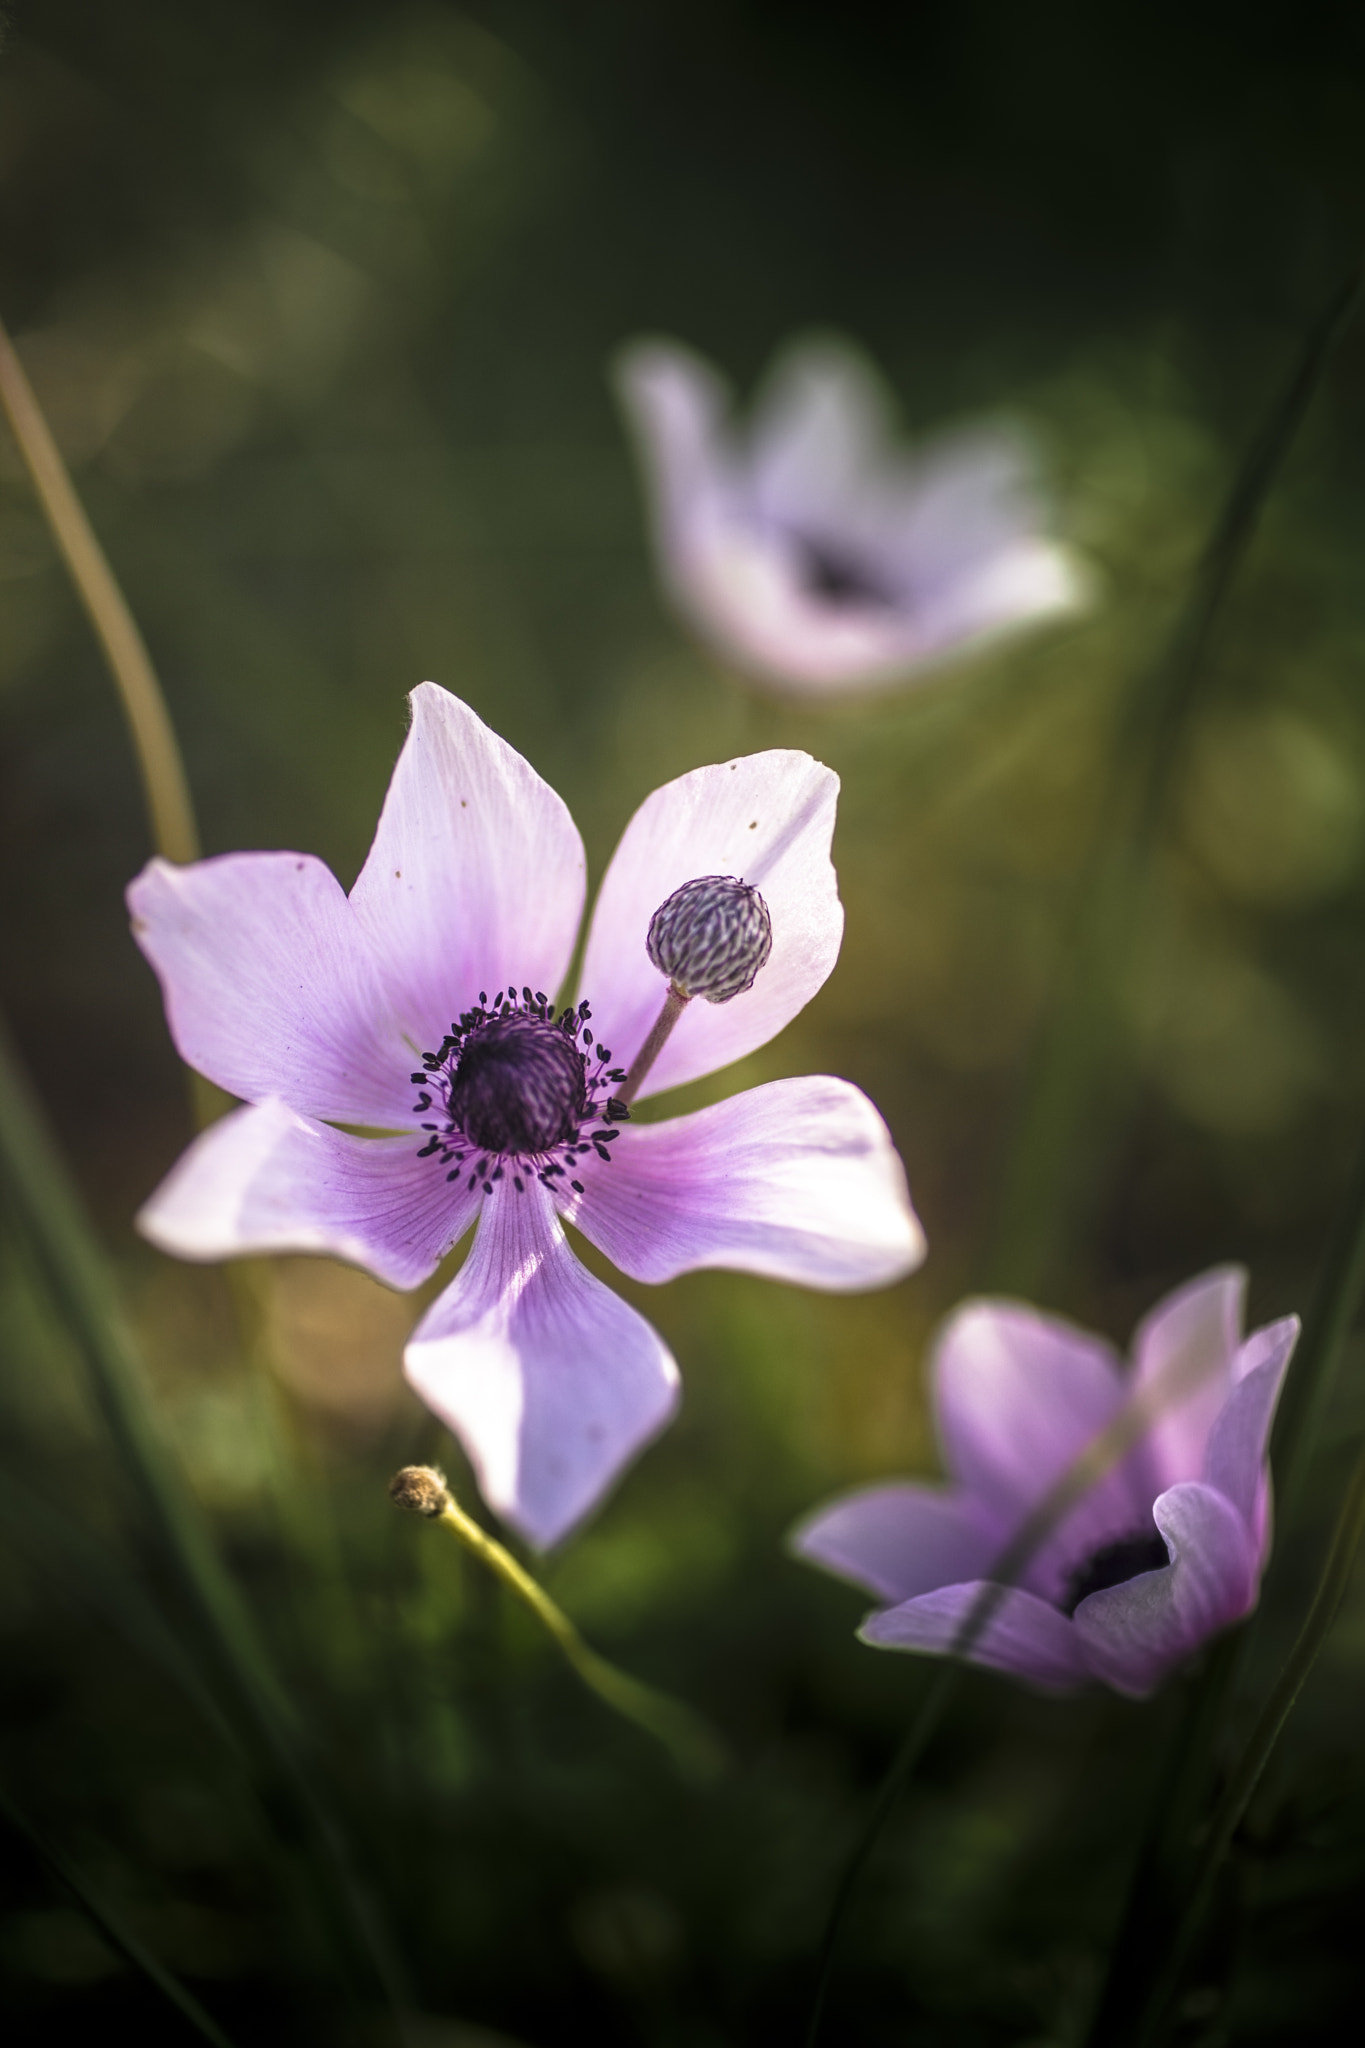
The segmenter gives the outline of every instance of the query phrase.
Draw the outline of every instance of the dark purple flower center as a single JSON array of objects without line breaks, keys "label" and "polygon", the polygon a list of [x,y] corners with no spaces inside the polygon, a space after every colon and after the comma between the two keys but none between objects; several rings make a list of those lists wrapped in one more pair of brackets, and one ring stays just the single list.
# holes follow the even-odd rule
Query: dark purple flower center
[{"label": "dark purple flower center", "polygon": [[555,1024],[516,1011],[495,1017],[466,1038],[452,1077],[447,1099],[450,1116],[475,1146],[492,1153],[519,1155],[546,1152],[567,1139],[587,1113],[586,1058]]},{"label": "dark purple flower center", "polygon": [[896,595],[879,576],[848,549],[801,533],[793,533],[790,537],[795,552],[799,580],[806,591],[833,609],[855,609],[869,607],[891,610],[898,608]]},{"label": "dark purple flower center", "polygon": [[1096,1549],[1072,1571],[1060,1605],[1063,1612],[1070,1617],[1082,1601],[1093,1593],[1122,1584],[1141,1574],[1168,1567],[1169,1558],[1163,1537],[1154,1529],[1112,1541]]},{"label": "dark purple flower center", "polygon": [[[610,1065],[611,1051],[594,1043],[588,1003],[557,1013],[543,995],[510,987],[461,1015],[438,1051],[422,1054],[423,1070],[411,1076],[420,1093],[415,1107],[429,1136],[419,1156],[439,1158],[451,1183],[459,1183],[468,1165],[469,1180],[491,1194],[508,1166],[523,1167],[547,1185],[571,1173],[579,1159],[593,1153],[608,1162],[616,1123],[627,1119],[630,1111],[612,1092],[626,1077]],[[523,1173],[512,1171],[513,1186],[523,1192]],[[569,1183],[582,1193],[581,1181]]]}]

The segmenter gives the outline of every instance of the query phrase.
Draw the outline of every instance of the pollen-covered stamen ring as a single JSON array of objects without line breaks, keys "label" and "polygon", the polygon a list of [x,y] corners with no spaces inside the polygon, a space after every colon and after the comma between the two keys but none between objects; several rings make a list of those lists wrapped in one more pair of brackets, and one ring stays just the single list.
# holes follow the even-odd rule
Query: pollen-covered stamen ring
[{"label": "pollen-covered stamen ring", "polygon": [[567,1141],[587,1113],[586,1057],[558,1026],[518,1010],[494,1018],[467,1038],[452,1076],[448,1099],[450,1118],[481,1151],[522,1156],[547,1152]]},{"label": "pollen-covered stamen ring", "polygon": [[652,916],[646,942],[650,962],[686,997],[702,996],[711,1003],[723,1003],[748,990],[771,953],[772,933],[770,913],[758,889],[734,877],[710,875],[692,879],[674,891]]},{"label": "pollen-covered stamen ring", "polygon": [[544,995],[511,987],[496,993],[491,1004],[483,991],[477,1007],[461,1015],[437,1051],[423,1054],[423,1071],[411,1075],[420,1092],[414,1108],[428,1137],[418,1156],[438,1156],[450,1183],[462,1180],[470,1153],[469,1181],[491,1195],[508,1167],[514,1190],[526,1191],[520,1166],[550,1187],[592,1151],[607,1162],[617,1123],[628,1119],[629,1111],[614,1091],[626,1076],[610,1065],[610,1050],[595,1044],[587,1002],[557,1014]]}]

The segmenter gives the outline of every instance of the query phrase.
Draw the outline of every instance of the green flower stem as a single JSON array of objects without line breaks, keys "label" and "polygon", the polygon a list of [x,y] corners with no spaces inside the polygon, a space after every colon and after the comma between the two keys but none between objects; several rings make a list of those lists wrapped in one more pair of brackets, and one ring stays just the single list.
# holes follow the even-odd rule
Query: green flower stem
[{"label": "green flower stem", "polygon": [[[1243,1626],[1214,1646],[1173,1739],[1147,1836],[1141,1850],[1089,2037],[1091,2048],[1120,2048],[1137,2038],[1145,1991],[1152,1981],[1152,1958],[1180,1940],[1184,1899],[1188,1892],[1191,1840],[1207,1791],[1217,1741],[1252,1632]],[[1313,1297],[1279,1405],[1270,1448],[1278,1519],[1286,1525],[1301,1490],[1302,1477],[1346,1338],[1358,1314],[1365,1287],[1365,1152],[1363,1148],[1335,1221]]]},{"label": "green flower stem", "polygon": [[1203,1837],[1194,1879],[1167,1954],[1134,2035],[1140,2048],[1155,2039],[1211,1897],[1221,1865],[1283,1729],[1329,1633],[1347,1588],[1365,1526],[1365,1454],[1362,1450],[1354,1468],[1321,1577],[1302,1630],[1261,1711],[1251,1735],[1232,1770]]},{"label": "green flower stem", "polygon": [[396,2005],[395,1967],[352,1870],[339,1827],[314,1784],[292,1708],[281,1691],[246,1610],[218,1556],[205,1523],[167,1452],[149,1404],[142,1365],[116,1301],[96,1242],[4,1032],[0,1026],[0,1172],[60,1310],[78,1343],[106,1424],[164,1555],[199,1626],[202,1649],[229,1706],[235,1731],[251,1761],[277,1827],[283,1829],[302,1863],[343,1975],[356,1998]]},{"label": "green flower stem", "polygon": [[1166,650],[1154,671],[1132,691],[1119,724],[1097,842],[1081,890],[1066,955],[1068,963],[1025,1085],[1003,1171],[997,1218],[986,1265],[990,1287],[1034,1296],[1045,1283],[1093,1178],[1106,1098],[1118,1087],[1114,1075],[1114,999],[1141,912],[1150,849],[1160,825],[1170,778],[1218,619],[1275,481],[1336,347],[1359,303],[1365,270],[1358,264],[1336,291],[1305,339],[1296,364],[1239,469]]},{"label": "green flower stem", "polygon": [[1283,1527],[1297,1505],[1305,1472],[1346,1339],[1358,1315],[1365,1288],[1365,1149],[1363,1145],[1337,1214],[1319,1278],[1277,1412],[1271,1442],[1277,1519]]},{"label": "green flower stem", "polygon": [[131,1932],[70,1860],[38,1831],[34,1824],[19,1810],[4,1789],[0,1787],[0,1813],[23,1839],[44,1867],[69,1892],[103,1938],[172,2005],[213,2048],[233,2048],[233,2044],[198,2001],[170,1970]]},{"label": "green flower stem", "polygon": [[1083,1448],[1047,1490],[989,1570],[988,1576],[947,1650],[948,1665],[939,1672],[879,1788],[871,1813],[841,1874],[822,1939],[806,2036],[806,2048],[816,2048],[840,1934],[863,1871],[901,1792],[942,1719],[960,1681],[962,1666],[989,1626],[1002,1601],[1050,1535],[1075,1505],[1139,1444],[1162,1414],[1188,1400],[1208,1376],[1213,1362],[1192,1347],[1178,1352]]},{"label": "green flower stem", "polygon": [[[507,1549],[488,1534],[458,1504],[434,1468],[404,1468],[390,1490],[400,1505],[413,1507],[444,1526],[538,1618],[584,1684],[611,1708],[664,1745],[684,1775],[703,1782],[717,1778],[728,1762],[723,1744],[704,1719],[686,1704],[629,1676],[590,1648],[567,1616]],[[427,1488],[419,1500],[413,1484]]]},{"label": "green flower stem", "polygon": [[8,333],[0,322],[0,400],[54,538],[113,675],[137,757],[153,840],[160,854],[181,864],[199,858],[199,838],[185,771],[164,699],[144,642],[85,513]]}]

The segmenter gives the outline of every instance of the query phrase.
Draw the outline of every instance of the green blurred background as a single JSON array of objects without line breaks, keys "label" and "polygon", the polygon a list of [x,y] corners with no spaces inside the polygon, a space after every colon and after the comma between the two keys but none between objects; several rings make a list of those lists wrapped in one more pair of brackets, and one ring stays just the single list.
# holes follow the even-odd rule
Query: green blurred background
[{"label": "green blurred background", "polygon": [[[27,0],[0,52],[0,306],[164,678],[211,850],[297,845],[355,876],[404,730],[404,693],[427,676],[466,698],[566,796],[599,872],[639,799],[687,767],[767,744],[806,746],[844,776],[836,854],[849,928],[835,977],[781,1040],[707,1087],[713,1095],[782,1073],[833,1070],[868,1088],[893,1126],[932,1245],[924,1271],[886,1294],[842,1301],[721,1274],[631,1293],[674,1345],[687,1387],[683,1414],[546,1578],[608,1654],[703,1705],[735,1745],[737,1769],[700,1793],[597,1707],[444,1538],[391,1513],[384,1481],[410,1455],[457,1459],[400,1384],[398,1354],[420,1304],[318,1261],[279,1261],[262,1276],[258,1341],[244,1347],[228,1283],[140,1246],[130,1217],[188,1136],[186,1092],[120,898],[150,848],[111,688],[8,439],[0,435],[0,996],[108,1246],[150,1362],[160,1414],[262,1621],[407,1971],[418,2048],[490,2041],[718,2044],[795,2039],[832,1880],[925,1674],[853,1643],[860,1599],[783,1559],[791,1518],[839,1484],[935,1465],[921,1366],[934,1321],[985,1274],[1000,1166],[1104,795],[1116,714],[1161,647],[1236,462],[1365,229],[1365,20],[1358,10],[966,1],[897,7],[525,0],[489,5]],[[1121,1339],[1160,1291],[1221,1258],[1248,1262],[1254,1319],[1300,1307],[1365,1115],[1365,335],[1335,360],[1239,581],[1169,786],[1151,890],[1109,1050],[1117,1079],[1085,1132],[1096,1166],[1038,1284],[1040,1299]],[[701,347],[747,390],[785,337],[812,326],[851,333],[887,371],[910,434],[984,413],[1025,421],[1103,596],[1095,611],[875,704],[789,709],[752,697],[688,642],[655,592],[636,481],[604,371],[622,339],[656,330]],[[288,1905],[241,1768],[129,1618],[134,1587],[160,1600],[133,1505],[22,1241],[7,1233],[0,1279],[0,1777],[243,2041],[355,2039],[314,1938]],[[978,1678],[901,1809],[850,1939],[829,2038],[844,2043],[1068,2043],[1096,1982],[1164,1730],[1180,1701],[1054,1703]],[[1353,1950],[1365,1893],[1365,1602],[1349,1607],[1252,1816],[1230,1896],[1178,2022],[1181,2041],[1333,2041],[1359,1993]],[[16,2042],[123,2021],[152,2043],[191,2036],[100,1941],[14,1835],[0,1875],[0,2013]],[[1275,1568],[1249,1699],[1295,1625],[1365,1395],[1347,1371],[1304,1520]]]}]

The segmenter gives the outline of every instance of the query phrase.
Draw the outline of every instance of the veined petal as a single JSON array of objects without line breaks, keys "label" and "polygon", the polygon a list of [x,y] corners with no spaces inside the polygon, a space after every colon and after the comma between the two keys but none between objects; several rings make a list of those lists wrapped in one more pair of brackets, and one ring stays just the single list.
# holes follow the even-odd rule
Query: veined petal
[{"label": "veined petal", "polygon": [[1234,1505],[1212,1486],[1187,1481],[1168,1489],[1154,1504],[1153,1515],[1171,1560],[1169,1567],[1141,1574],[1122,1584],[1093,1593],[1079,1604],[1072,1620],[1090,1670],[1123,1693],[1142,1697],[1210,1636],[1244,1616],[1255,1605],[1259,1564],[1250,1532]]},{"label": "veined petal", "polygon": [[[1117,1357],[1103,1339],[1019,1303],[981,1300],[964,1304],[946,1320],[935,1343],[932,1363],[936,1410],[946,1463],[1008,1539],[1077,1457],[1116,1416],[1126,1396]],[[1143,1484],[1146,1467],[1140,1452],[1100,1475],[1059,1520],[1021,1571],[1022,1584],[1051,1599],[1061,1599],[1078,1559],[1149,1524],[1152,1491]]]},{"label": "veined petal", "polygon": [[685,881],[710,874],[735,876],[760,889],[772,918],[772,953],[749,991],[721,1005],[697,998],[686,1008],[640,1093],[645,1096],[712,1072],[768,1042],[812,998],[833,968],[842,938],[843,912],[829,855],[839,778],[807,754],[784,750],[752,755],[692,772],[654,792],[633,816],[610,864],[593,914],[581,984],[617,1063],[629,1067],[665,1000],[666,982],[647,958],[646,939],[653,912]]},{"label": "veined petal", "polygon": [[524,760],[457,698],[428,682],[411,693],[413,722],[394,771],[371,851],[351,894],[351,908],[383,969],[387,988],[417,1051],[438,1047],[456,1015],[475,1004],[481,990],[527,986],[553,997],[567,971],[582,912],[586,869],[581,840],[564,803]]},{"label": "veined petal", "polygon": [[1299,1318],[1292,1315],[1253,1333],[1240,1348],[1234,1371],[1237,1382],[1210,1430],[1202,1477],[1226,1497],[1238,1511],[1252,1537],[1258,1557],[1264,1559],[1268,1545],[1268,1479],[1266,1458],[1269,1434],[1283,1381],[1300,1332]]},{"label": "veined petal", "polygon": [[997,1534],[982,1521],[977,1504],[967,1495],[926,1485],[904,1482],[863,1487],[830,1501],[797,1524],[787,1542],[793,1552],[885,1600],[897,1602],[982,1577],[1000,1548]]},{"label": "veined petal", "polygon": [[396,1288],[412,1288],[426,1278],[472,1222],[482,1196],[450,1187],[438,1160],[418,1157],[418,1134],[382,1139],[354,1137],[303,1117],[276,1099],[234,1112],[212,1125],[190,1146],[138,1215],[138,1227],[151,1242],[176,1257],[204,1261],[262,1252],[324,1253],[361,1267]]},{"label": "veined petal", "polygon": [[778,1080],[679,1119],[654,1125],[626,1124],[613,1144],[611,1162],[583,1165],[584,1194],[574,1196],[562,1182],[557,1192],[564,1214],[623,1271],[638,1279],[659,1283],[700,1267],[730,1268],[833,1291],[875,1287],[899,1279],[922,1261],[925,1243],[887,1127],[867,1097],[849,1083],[826,1076]]},{"label": "veined petal", "polygon": [[545,1188],[533,1180],[520,1196],[504,1183],[486,1209],[470,1255],[456,1279],[425,1316],[404,1354],[406,1374],[418,1394],[460,1438],[474,1465],[486,1500],[504,1519],[541,1548],[558,1542],[595,1504],[630,1458],[668,1422],[678,1399],[678,1371],[664,1343],[641,1316],[587,1273],[571,1251]]},{"label": "veined petal", "polygon": [[[1048,1690],[1061,1692],[1076,1689],[1090,1677],[1072,1622],[1050,1604],[1028,1592],[1013,1587],[1000,1594],[990,1619],[967,1653],[969,1661],[1024,1678]],[[945,1586],[869,1617],[859,1632],[862,1640],[876,1647],[944,1654],[950,1652],[989,1582],[976,1582]]]},{"label": "veined petal", "polygon": [[171,1034],[185,1061],[231,1093],[254,1103],[277,1095],[302,1112],[343,1122],[405,1127],[412,1121],[411,1053],[404,1044],[369,947],[333,874],[313,856],[248,852],[177,866],[154,858],[127,891],[134,935],[162,983]]},{"label": "veined petal", "polygon": [[1157,1379],[1173,1390],[1162,1400],[1160,1416],[1145,1438],[1155,1494],[1181,1481],[1201,1478],[1209,1433],[1227,1398],[1239,1349],[1246,1281],[1245,1269],[1231,1265],[1214,1269],[1179,1288],[1159,1302],[1140,1323],[1133,1339],[1134,1388],[1143,1391]]}]

